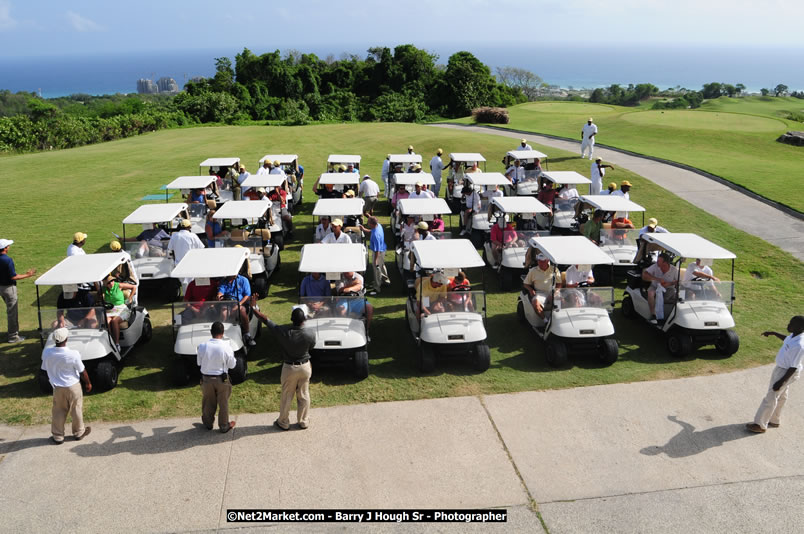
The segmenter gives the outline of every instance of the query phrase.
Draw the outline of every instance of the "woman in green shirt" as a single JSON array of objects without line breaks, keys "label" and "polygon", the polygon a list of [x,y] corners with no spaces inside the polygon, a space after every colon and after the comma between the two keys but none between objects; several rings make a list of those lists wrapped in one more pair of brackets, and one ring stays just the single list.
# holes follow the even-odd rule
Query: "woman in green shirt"
[{"label": "woman in green shirt", "polygon": [[109,321],[109,326],[118,352],[120,352],[119,340],[121,323],[129,319],[130,311],[126,304],[126,298],[123,290],[136,290],[136,285],[128,283],[122,283],[118,282],[110,275],[105,279],[102,294],[103,302],[114,306],[105,312]]}]

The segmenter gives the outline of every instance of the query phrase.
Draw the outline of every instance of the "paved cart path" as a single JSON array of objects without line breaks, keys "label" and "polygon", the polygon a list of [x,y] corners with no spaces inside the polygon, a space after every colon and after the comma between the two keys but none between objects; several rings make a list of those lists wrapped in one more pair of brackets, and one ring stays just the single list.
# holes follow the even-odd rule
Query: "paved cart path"
[{"label": "paved cart path", "polygon": [[[726,185],[702,173],[610,148],[605,148],[598,145],[595,149],[595,156],[600,156],[608,163],[627,169],[653,182],[683,199],[739,229],[764,240],[788,252],[798,259],[804,262],[804,221],[751,196]],[[432,124],[436,127],[456,129],[520,139],[524,134],[530,142],[579,154],[580,142],[540,135],[531,133],[480,126],[468,126],[456,124]]]},{"label": "paved cart path", "polygon": [[795,383],[781,427],[757,436],[744,431],[767,387],[771,366],[732,373],[681,379],[547,391],[320,408],[313,407],[310,429],[279,432],[271,426],[276,414],[237,414],[238,427],[224,435],[201,428],[197,418],[120,423],[91,423],[93,431],[85,441],[50,445],[48,426],[0,427],[0,512],[5,530],[17,532],[183,532],[241,528],[252,531],[344,531],[358,525],[227,524],[227,508],[506,508],[510,516],[507,525],[407,524],[361,525],[358,529],[376,532],[542,532],[542,520],[550,532],[796,532],[804,522],[804,511],[795,498],[804,492],[804,389]]}]

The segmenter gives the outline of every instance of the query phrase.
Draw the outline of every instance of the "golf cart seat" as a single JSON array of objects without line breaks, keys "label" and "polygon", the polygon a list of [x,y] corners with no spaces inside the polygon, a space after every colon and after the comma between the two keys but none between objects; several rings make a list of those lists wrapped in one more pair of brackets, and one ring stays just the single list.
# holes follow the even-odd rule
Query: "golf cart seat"
[{"label": "golf cart seat", "polygon": [[236,228],[231,230],[230,234],[233,241],[245,241],[248,236],[248,231],[243,229]]},{"label": "golf cart seat", "polygon": [[207,208],[208,210],[212,210],[217,209],[217,204],[215,200],[211,199],[207,199],[206,202]]},{"label": "golf cart seat", "polygon": [[252,236],[257,236],[262,238],[263,242],[268,242],[271,238],[271,233],[269,229],[265,228],[260,228],[252,230]]}]

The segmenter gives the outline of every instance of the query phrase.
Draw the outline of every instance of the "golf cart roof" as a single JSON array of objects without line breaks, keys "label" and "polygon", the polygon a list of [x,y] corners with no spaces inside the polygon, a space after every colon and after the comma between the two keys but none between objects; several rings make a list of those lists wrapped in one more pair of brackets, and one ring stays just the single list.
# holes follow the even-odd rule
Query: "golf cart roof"
[{"label": "golf cart roof", "polygon": [[298,269],[301,272],[338,272],[365,271],[366,265],[366,250],[364,245],[355,243],[347,244],[340,244],[330,243],[320,244],[307,244],[303,246]]},{"label": "golf cart roof", "polygon": [[278,160],[281,164],[288,164],[292,163],[298,159],[298,155],[282,154],[269,154],[264,156],[259,160],[259,164],[262,165],[266,159],[273,162]]},{"label": "golf cart roof", "polygon": [[165,186],[165,189],[202,189],[208,186],[218,178],[213,175],[202,176],[182,176],[177,178]]},{"label": "golf cart roof", "polygon": [[329,163],[346,163],[344,164],[353,163],[361,163],[361,155],[352,155],[334,154],[330,154],[327,161]]},{"label": "golf cart roof", "polygon": [[520,161],[527,160],[532,160],[537,158],[542,159],[548,158],[547,154],[534,150],[513,150],[507,152],[507,156],[511,157],[513,159],[519,159]]},{"label": "golf cart roof", "polygon": [[478,267],[484,266],[484,262],[469,239],[450,239],[447,240],[412,241],[412,249],[415,255],[417,264],[424,269],[456,269]]},{"label": "golf cart roof", "polygon": [[737,255],[696,234],[688,233],[646,233],[641,236],[645,241],[655,244],[672,253],[677,256],[690,259],[706,258],[707,259],[735,259]]},{"label": "golf cart roof", "polygon": [[243,187],[272,187],[281,186],[286,179],[286,175],[284,173],[280,174],[269,174],[265,173],[259,175],[255,174],[251,174],[245,179],[241,185]]},{"label": "golf cart roof", "polygon": [[238,274],[244,261],[248,260],[250,249],[235,247],[233,248],[215,248],[193,249],[187,252],[181,261],[171,272],[171,278],[211,278],[231,276]]},{"label": "golf cart roof", "polygon": [[109,274],[120,265],[128,261],[125,253],[121,252],[111,253],[90,254],[71,256],[66,258],[46,272],[35,281],[36,285],[53,286],[100,282]]},{"label": "golf cart roof", "polygon": [[218,166],[218,167],[225,166],[230,167],[234,165],[240,161],[240,158],[234,157],[225,157],[223,158],[209,158],[205,160],[199,164],[200,167],[209,166],[209,167]]},{"label": "golf cart roof", "polygon": [[622,196],[616,195],[581,195],[582,201],[598,209],[605,211],[629,211],[640,212],[645,211],[645,208],[638,204],[629,200]]},{"label": "golf cart roof", "polygon": [[393,175],[396,185],[414,185],[418,182],[429,185],[434,185],[435,183],[433,176],[429,173],[394,173]]},{"label": "golf cart roof", "polygon": [[167,203],[163,204],[149,204],[140,206],[123,220],[123,224],[135,224],[158,223],[170,221],[179,216],[180,213],[188,208],[187,203]]},{"label": "golf cart roof", "polygon": [[319,180],[319,184],[347,185],[358,184],[360,181],[360,177],[359,173],[348,173],[345,172],[341,173],[321,173]]},{"label": "golf cart roof", "polygon": [[413,155],[406,153],[404,154],[391,154],[389,160],[391,164],[400,163],[422,163],[422,156],[417,154]]},{"label": "golf cart roof", "polygon": [[409,199],[400,199],[397,203],[401,213],[405,215],[412,215],[417,216],[421,215],[450,214],[450,209],[444,198],[433,198]]},{"label": "golf cart roof", "polygon": [[493,197],[492,204],[496,206],[505,213],[549,213],[550,209],[534,197],[526,196],[511,196],[507,197]]},{"label": "golf cart roof", "polygon": [[225,203],[213,214],[213,219],[222,219],[243,218],[250,219],[262,217],[272,207],[272,202],[267,200],[260,200],[254,201],[244,200],[236,201],[232,200]]},{"label": "golf cart roof", "polygon": [[316,203],[313,212],[313,216],[337,216],[358,215],[363,214],[364,200],[360,198],[330,198],[326,199],[319,199]]},{"label": "golf cart roof", "polygon": [[450,153],[449,155],[453,162],[484,162],[487,160],[479,153]]},{"label": "golf cart roof", "polygon": [[594,265],[599,264],[613,264],[614,260],[590,240],[583,236],[546,236],[532,238],[538,244],[537,248],[550,259],[553,264],[569,265],[586,264]]},{"label": "golf cart roof", "polygon": [[464,176],[467,180],[476,185],[482,186],[497,185],[508,185],[511,183],[502,173],[494,172],[485,172],[483,173],[469,173]]},{"label": "golf cart roof", "polygon": [[554,183],[565,184],[591,184],[591,180],[574,171],[550,171],[541,173],[543,177]]}]

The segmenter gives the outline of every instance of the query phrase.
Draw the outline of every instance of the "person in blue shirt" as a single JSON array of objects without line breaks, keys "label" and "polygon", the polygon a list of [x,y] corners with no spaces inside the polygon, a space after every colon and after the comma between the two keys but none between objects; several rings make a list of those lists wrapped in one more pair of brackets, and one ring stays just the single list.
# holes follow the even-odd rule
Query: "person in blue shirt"
[{"label": "person in blue shirt", "polygon": [[369,248],[372,252],[373,282],[374,286],[372,291],[368,294],[373,295],[380,293],[382,285],[391,285],[390,279],[385,264],[385,253],[387,249],[384,237],[384,230],[375,216],[369,216],[367,221],[370,227],[360,226],[361,231],[370,235],[369,244]]},{"label": "person in blue shirt", "polygon": [[4,239],[0,239],[0,296],[6,305],[8,326],[8,343],[17,343],[22,342],[25,338],[19,335],[17,296],[17,281],[31,277],[36,273],[35,269],[29,269],[26,273],[18,274],[15,270],[15,265],[13,259],[8,255],[9,247],[15,242],[12,240]]},{"label": "person in blue shirt", "polygon": [[[300,297],[306,297],[310,299],[303,302],[308,308],[311,314],[315,315],[327,309],[328,309],[327,302],[332,293],[330,283],[322,273],[310,273],[302,280],[300,292]],[[312,297],[321,297],[315,300],[309,298]]]},{"label": "person in blue shirt", "polygon": [[[250,283],[246,277],[238,274],[224,278],[220,283],[218,287],[217,300],[221,301],[226,300],[235,301],[239,303],[240,325],[244,340],[244,342],[250,346],[255,346],[256,342],[249,336],[249,314],[251,295]],[[224,321],[229,312],[224,307]]]},{"label": "person in blue shirt", "polygon": [[191,191],[189,202],[195,204],[199,203],[203,204],[206,203],[206,196],[203,188],[198,188]]}]

